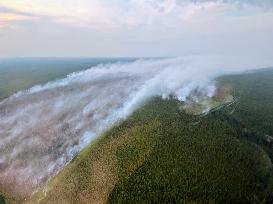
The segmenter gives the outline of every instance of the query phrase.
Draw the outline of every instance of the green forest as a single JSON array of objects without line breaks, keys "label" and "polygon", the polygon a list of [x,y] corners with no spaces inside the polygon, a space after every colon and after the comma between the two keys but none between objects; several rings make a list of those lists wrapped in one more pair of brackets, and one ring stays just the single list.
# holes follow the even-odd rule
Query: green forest
[{"label": "green forest", "polygon": [[87,202],[96,203],[272,203],[273,199],[272,184],[272,176],[273,112],[273,70],[266,69],[261,71],[238,75],[232,75],[219,78],[219,83],[228,84],[233,87],[233,94],[236,101],[211,111],[205,115],[194,115],[186,113],[181,107],[183,104],[175,98],[163,99],[159,97],[154,98],[145,105],[136,111],[126,120],[109,130],[81,153],[43,189],[34,195],[27,203],[83,203]]}]

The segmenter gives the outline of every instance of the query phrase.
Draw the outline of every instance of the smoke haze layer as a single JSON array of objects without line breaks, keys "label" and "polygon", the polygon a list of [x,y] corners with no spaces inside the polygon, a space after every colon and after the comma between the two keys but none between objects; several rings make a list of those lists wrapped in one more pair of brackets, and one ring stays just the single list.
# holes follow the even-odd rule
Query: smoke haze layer
[{"label": "smoke haze layer", "polygon": [[168,59],[139,60],[132,62],[101,65],[80,72],[74,73],[61,80],[54,81],[42,86],[35,86],[28,90],[22,91],[0,102],[0,186],[9,191],[25,196],[30,195],[66,165],[74,156],[108,128],[120,120],[124,119],[151,97],[156,96],[168,97],[172,93],[180,100],[185,101],[191,92],[197,89],[209,97],[213,96],[215,89],[213,79],[219,75],[243,71],[268,65],[268,63],[259,63],[246,59],[229,57],[209,56],[200,56],[198,57],[191,57]]}]

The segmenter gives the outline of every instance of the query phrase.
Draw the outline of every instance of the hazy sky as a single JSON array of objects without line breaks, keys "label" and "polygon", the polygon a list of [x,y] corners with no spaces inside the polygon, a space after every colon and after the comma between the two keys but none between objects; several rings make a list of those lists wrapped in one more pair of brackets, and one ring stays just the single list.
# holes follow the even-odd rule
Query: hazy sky
[{"label": "hazy sky", "polygon": [[88,56],[92,57],[103,56],[115,57],[138,56],[148,57],[159,56],[175,56],[199,54],[243,54],[258,57],[273,56],[273,0],[169,0],[0,0],[0,57],[35,56]]}]

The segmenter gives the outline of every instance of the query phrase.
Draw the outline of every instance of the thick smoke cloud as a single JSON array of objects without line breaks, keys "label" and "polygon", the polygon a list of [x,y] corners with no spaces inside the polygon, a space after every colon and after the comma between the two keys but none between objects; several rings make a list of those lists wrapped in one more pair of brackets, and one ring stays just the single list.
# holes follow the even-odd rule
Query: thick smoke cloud
[{"label": "thick smoke cloud", "polygon": [[63,79],[40,86],[36,86],[28,90],[20,92],[0,102],[0,186],[8,190],[25,196],[41,187],[50,178],[60,170],[81,150],[104,131],[115,123],[125,118],[151,97],[156,96],[168,97],[170,94],[174,94],[183,102],[192,91],[198,89],[203,91],[209,97],[213,96],[215,88],[212,79],[222,74],[236,72],[268,65],[268,63],[255,63],[249,59],[213,56],[200,56],[183,58],[148,60],[139,60],[129,63],[117,63],[97,66],[84,71],[72,74]]}]

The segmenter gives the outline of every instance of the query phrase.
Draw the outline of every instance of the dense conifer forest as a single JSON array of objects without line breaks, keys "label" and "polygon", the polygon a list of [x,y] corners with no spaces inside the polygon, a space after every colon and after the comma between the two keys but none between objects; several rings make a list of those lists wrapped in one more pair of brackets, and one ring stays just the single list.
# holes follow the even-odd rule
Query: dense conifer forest
[{"label": "dense conifer forest", "polygon": [[136,111],[127,119],[107,132],[93,144],[74,159],[68,167],[50,182],[46,190],[41,191],[32,198],[31,202],[50,203],[72,201],[72,203],[90,201],[97,202],[120,203],[186,203],[190,202],[207,203],[272,203],[272,147],[273,139],[272,135],[273,123],[272,113],[273,109],[273,86],[272,82],[273,70],[264,70],[258,72],[239,75],[226,76],[219,79],[219,83],[232,85],[235,101],[212,111],[205,115],[194,115],[186,113],[181,107],[183,103],[172,97],[164,100],[159,97],[150,100],[147,104]]}]

